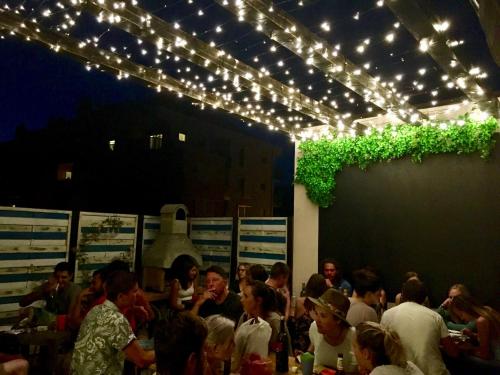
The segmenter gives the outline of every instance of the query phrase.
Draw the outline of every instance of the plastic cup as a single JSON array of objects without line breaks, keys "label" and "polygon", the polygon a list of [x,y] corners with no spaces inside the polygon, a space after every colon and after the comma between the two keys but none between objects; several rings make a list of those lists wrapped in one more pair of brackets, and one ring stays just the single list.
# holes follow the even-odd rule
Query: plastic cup
[{"label": "plastic cup", "polygon": [[302,374],[305,375],[311,375],[313,374],[314,360],[314,356],[312,353],[306,352],[301,355],[301,362]]},{"label": "plastic cup", "polygon": [[59,331],[63,331],[66,329],[67,315],[57,315],[56,318],[56,330]]}]

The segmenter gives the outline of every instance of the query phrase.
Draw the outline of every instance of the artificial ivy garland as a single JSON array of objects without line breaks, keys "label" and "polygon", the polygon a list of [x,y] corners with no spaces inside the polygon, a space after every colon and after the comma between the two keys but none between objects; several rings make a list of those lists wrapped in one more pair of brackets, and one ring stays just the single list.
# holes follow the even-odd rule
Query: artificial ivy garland
[{"label": "artificial ivy garland", "polygon": [[456,121],[449,121],[445,123],[419,125],[388,125],[381,131],[369,135],[352,138],[339,138],[332,140],[324,138],[316,141],[308,140],[300,144],[299,148],[301,155],[297,161],[296,182],[305,185],[308,197],[313,202],[321,207],[328,207],[333,201],[336,184],[335,177],[345,166],[357,166],[364,170],[370,165],[382,161],[389,161],[407,156],[411,156],[414,162],[421,162],[426,155],[446,153],[466,154],[475,152],[479,152],[482,158],[487,158],[494,146],[493,134],[498,126],[497,120],[491,117],[482,122],[476,122],[466,116]]}]

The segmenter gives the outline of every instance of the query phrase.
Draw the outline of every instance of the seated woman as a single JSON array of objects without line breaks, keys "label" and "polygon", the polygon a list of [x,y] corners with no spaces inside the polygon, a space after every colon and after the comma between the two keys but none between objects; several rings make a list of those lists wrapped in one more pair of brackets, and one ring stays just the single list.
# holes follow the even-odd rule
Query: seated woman
[{"label": "seated woman", "polygon": [[206,368],[205,375],[222,375],[224,370],[224,365],[231,359],[231,355],[234,348],[234,327],[235,325],[233,321],[221,315],[211,315],[205,319],[208,331],[208,335],[206,341],[205,348],[208,365]]},{"label": "seated woman", "polygon": [[248,281],[243,290],[241,301],[245,312],[246,320],[242,316],[235,334],[235,350],[233,354],[232,362],[231,366],[232,372],[239,372],[243,357],[255,353],[264,358],[268,356],[271,337],[273,331],[269,323],[265,320],[270,314],[274,312],[276,303],[273,290],[260,281]]},{"label": "seated woman", "polygon": [[494,359],[500,361],[500,313],[488,306],[482,306],[470,296],[460,295],[454,297],[450,304],[450,311],[465,322],[476,321],[477,333],[473,333],[469,330],[463,331],[472,337],[478,344],[470,348],[473,355],[486,360]]},{"label": "seated woman", "polygon": [[179,311],[186,310],[190,310],[193,305],[193,299],[196,289],[196,282],[198,274],[198,265],[195,259],[189,255],[183,254],[176,257],[172,263],[171,267],[173,278],[171,285],[169,300],[169,305],[171,309]]},{"label": "seated woman", "polygon": [[314,320],[310,327],[309,334],[311,342],[309,351],[314,353],[315,358],[314,363],[315,366],[324,366],[337,369],[337,361],[339,356],[343,355],[343,365],[345,373],[357,373],[357,362],[353,352],[352,345],[355,335],[355,331],[346,320],[346,316],[350,306],[349,299],[342,293],[330,287],[322,296],[316,299],[308,297],[307,301],[315,307],[311,311],[311,315]]},{"label": "seated woman", "polygon": [[358,364],[360,374],[383,375],[423,375],[422,371],[414,364],[410,361],[406,361],[404,349],[397,333],[374,322],[363,322],[356,326],[356,335],[353,344],[354,351]]},{"label": "seated woman", "polygon": [[292,317],[289,318],[288,324],[291,330],[292,346],[295,351],[304,352],[308,349],[310,344],[309,331],[310,326],[313,320],[308,309],[306,308],[305,303],[307,297],[318,298],[328,289],[324,276],[320,274],[312,274],[305,287],[304,293],[304,297],[299,297],[296,302],[295,312]]},{"label": "seated woman", "polygon": [[448,296],[438,308],[436,311],[441,315],[448,329],[460,331],[466,328],[476,332],[475,320],[465,323],[459,319],[456,315],[451,312],[449,307],[454,297],[461,295],[471,297],[469,292],[465,285],[461,284],[455,284],[449,289]]},{"label": "seated woman", "polygon": [[249,265],[246,263],[241,263],[238,265],[237,272],[237,278],[231,283],[231,287],[230,289],[234,292],[240,295],[241,295],[244,286],[247,275],[247,270]]}]

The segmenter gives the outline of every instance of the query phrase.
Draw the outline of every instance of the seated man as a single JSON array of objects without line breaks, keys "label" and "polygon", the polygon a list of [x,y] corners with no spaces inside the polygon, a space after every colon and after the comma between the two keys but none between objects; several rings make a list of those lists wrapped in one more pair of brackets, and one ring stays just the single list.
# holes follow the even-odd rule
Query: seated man
[{"label": "seated man", "polygon": [[185,312],[177,313],[168,320],[159,321],[155,331],[155,350],[157,357],[157,373],[160,375],[201,375],[205,373],[206,360],[204,352],[204,347],[207,336],[207,329],[203,321],[199,318]]},{"label": "seated man", "polygon": [[102,304],[93,308],[83,320],[75,346],[71,366],[72,375],[94,374],[122,375],[125,357],[139,367],[145,367],[155,362],[155,351],[145,351],[139,345],[128,321],[120,311],[134,305],[138,288],[135,274],[125,271],[116,271],[108,277],[106,282],[107,298]]},{"label": "seated man", "polygon": [[361,269],[354,272],[353,275],[354,293],[351,299],[351,304],[347,315],[347,319],[350,324],[355,327],[362,322],[370,321],[378,323],[379,321],[376,310],[371,306],[375,306],[379,302],[381,287],[380,279],[371,271],[365,269]]},{"label": "seated man", "polygon": [[441,316],[434,311],[422,305],[426,297],[426,291],[423,283],[417,279],[411,279],[403,284],[402,293],[402,303],[386,311],[383,315],[381,320],[381,324],[389,327],[398,333],[406,353],[407,360],[411,361],[417,365],[425,374],[446,375],[448,372],[442,358],[440,350],[440,345],[451,356],[458,356],[458,349],[452,340]]},{"label": "seated man", "polygon": [[[135,303],[133,305],[126,308],[122,312],[128,320],[134,332],[136,332],[140,324],[150,321],[155,318],[154,312],[142,289],[143,288],[138,288],[136,295]],[[108,277],[114,272],[119,271],[130,271],[130,264],[122,260],[116,259],[106,266],[104,270],[104,282],[106,282]]]},{"label": "seated man", "polygon": [[55,267],[53,274],[49,279],[49,280],[38,287],[32,292],[22,298],[19,303],[21,307],[25,307],[38,300],[44,300],[46,303],[45,310],[50,313],[55,315],[64,314],[68,314],[72,305],[75,304],[81,289],[78,285],[74,284],[71,280],[73,276],[72,270],[68,262],[60,262]]},{"label": "seated man", "polygon": [[75,304],[72,305],[69,314],[69,325],[71,328],[76,330],[80,327],[81,323],[87,314],[93,307],[101,304],[105,301],[106,297],[104,288],[104,284],[106,276],[106,267],[98,270],[94,271],[91,282],[90,287],[82,290],[77,299]]},{"label": "seated man", "polygon": [[326,258],[321,263],[320,270],[325,278],[328,287],[332,287],[340,291],[345,295],[350,296],[352,295],[352,286],[348,281],[343,278],[341,266],[339,262],[331,258]]},{"label": "seated man", "polygon": [[243,312],[243,308],[239,296],[228,289],[228,277],[225,271],[220,266],[212,266],[207,269],[205,278],[206,290],[198,299],[191,311],[196,315],[203,317],[220,314],[232,320],[237,323]]},{"label": "seated man", "polygon": [[280,313],[285,316],[286,321],[289,316],[291,302],[290,299],[290,295],[287,284],[288,282],[290,272],[289,268],[287,264],[282,262],[275,262],[271,268],[270,272],[269,277],[265,282],[271,288],[276,291],[277,307]]},{"label": "seated man", "polygon": [[311,344],[308,351],[314,353],[314,365],[331,367],[337,369],[338,358],[341,353],[343,356],[343,365],[345,373],[357,373],[358,365],[354,354],[352,345],[355,338],[355,330],[346,319],[350,304],[349,299],[340,292],[331,287],[318,298],[307,297],[307,302],[311,308],[310,316],[315,320],[310,326],[309,333]]}]

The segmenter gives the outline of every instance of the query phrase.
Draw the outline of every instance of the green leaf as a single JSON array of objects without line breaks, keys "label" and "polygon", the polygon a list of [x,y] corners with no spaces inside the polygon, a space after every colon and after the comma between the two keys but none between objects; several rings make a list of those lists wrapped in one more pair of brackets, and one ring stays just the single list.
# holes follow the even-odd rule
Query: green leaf
[{"label": "green leaf", "polygon": [[374,164],[383,161],[387,162],[409,156],[415,162],[421,162],[427,155],[448,153],[465,154],[479,152],[480,157],[487,158],[495,144],[493,134],[499,126],[497,120],[491,117],[482,122],[476,122],[466,116],[454,121],[437,124],[424,124],[419,126],[407,124],[394,126],[389,124],[380,132],[354,138],[338,138],[334,140],[321,139],[316,141],[305,141],[300,144],[299,149],[301,154],[297,161],[297,168],[295,182],[305,185],[309,199],[321,207],[328,207],[333,203],[336,184],[335,177],[345,166],[357,166],[363,170]]}]

